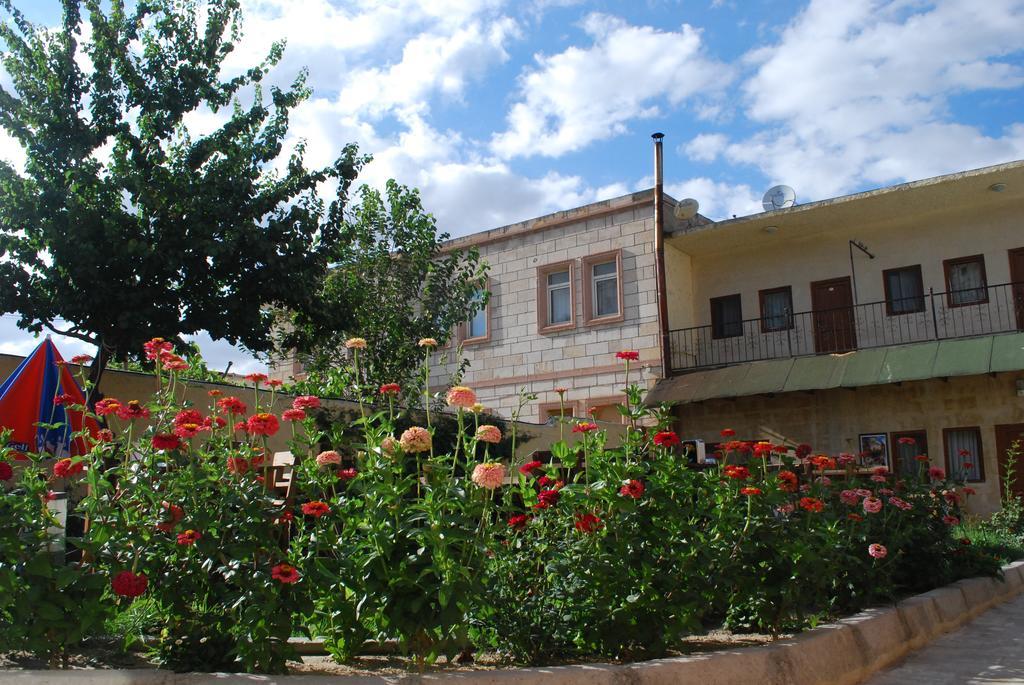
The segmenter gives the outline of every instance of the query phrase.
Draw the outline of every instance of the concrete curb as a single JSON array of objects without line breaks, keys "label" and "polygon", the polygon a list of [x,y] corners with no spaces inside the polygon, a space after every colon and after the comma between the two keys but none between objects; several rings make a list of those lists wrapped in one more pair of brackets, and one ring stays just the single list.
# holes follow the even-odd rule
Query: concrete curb
[{"label": "concrete curb", "polygon": [[893,607],[875,608],[770,645],[622,665],[598,664],[396,676],[271,676],[236,674],[178,674],[157,670],[0,671],[0,685],[69,685],[259,685],[280,683],[290,685],[417,685],[444,681],[464,685],[526,685],[537,682],[552,685],[672,685],[688,681],[704,685],[734,685],[752,683],[763,685],[854,685],[942,635],[963,625],[983,612],[1024,592],[1024,560],[1003,567],[1004,579],[971,578],[906,599]]}]

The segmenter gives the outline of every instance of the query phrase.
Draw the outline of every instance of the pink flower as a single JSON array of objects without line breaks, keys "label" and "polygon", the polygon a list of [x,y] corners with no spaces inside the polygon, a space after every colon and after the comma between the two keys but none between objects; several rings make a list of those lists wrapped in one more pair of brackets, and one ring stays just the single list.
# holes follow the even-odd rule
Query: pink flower
[{"label": "pink flower", "polygon": [[332,465],[340,465],[342,460],[340,455],[337,451],[330,450],[328,451],[324,451],[318,454],[315,459],[318,466],[322,467]]},{"label": "pink flower", "polygon": [[502,435],[500,431],[496,426],[490,425],[480,425],[476,432],[476,438],[481,441],[487,443],[496,444],[500,442],[502,438]]},{"label": "pink flower", "polygon": [[776,507],[776,511],[781,514],[786,515],[793,513],[795,509],[795,505],[791,503],[785,503]]},{"label": "pink flower", "polygon": [[598,429],[598,427],[595,423],[591,422],[580,422],[573,427],[572,432],[575,433],[586,433],[594,431]]},{"label": "pink flower", "polygon": [[885,483],[887,480],[885,476],[876,474],[870,477],[870,481],[881,483]]},{"label": "pink flower", "polygon": [[854,455],[847,453],[841,453],[837,458],[837,465],[843,466],[855,463],[857,459]]},{"label": "pink flower", "polygon": [[936,467],[930,467],[928,470],[929,477],[933,480],[943,480],[945,477],[945,472],[942,468]]},{"label": "pink flower", "polygon": [[307,417],[306,413],[302,410],[293,408],[282,411],[282,419],[293,422],[305,420]]},{"label": "pink flower", "polygon": [[382,441],[380,445],[381,452],[388,456],[394,455],[400,446],[399,441],[392,436],[387,436]]},{"label": "pink flower", "polygon": [[477,396],[473,390],[465,386],[454,386],[448,392],[446,398],[447,402],[450,406],[454,406],[469,409],[477,402]]},{"label": "pink flower", "polygon": [[400,445],[405,452],[410,453],[425,452],[430,450],[432,439],[428,430],[419,426],[414,426],[404,431],[399,441]]},{"label": "pink flower", "polygon": [[506,469],[503,464],[494,462],[488,462],[476,465],[471,478],[474,483],[480,487],[491,490],[498,488],[503,484],[506,473]]},{"label": "pink flower", "polygon": [[122,406],[122,403],[117,399],[113,398],[106,398],[97,402],[95,408],[96,414],[100,416],[104,416],[116,413]]},{"label": "pink flower", "polygon": [[173,349],[173,344],[160,337],[155,337],[143,345],[146,358],[151,361],[157,360],[161,355],[162,352],[171,352]]},{"label": "pink flower", "polygon": [[438,346],[438,342],[435,338],[425,337],[427,338],[421,338],[418,342],[419,347],[434,348]]},{"label": "pink flower", "polygon": [[365,349],[367,346],[367,341],[363,338],[357,337],[353,337],[345,341],[345,347],[348,349]]},{"label": "pink flower", "polygon": [[877,543],[873,543],[868,546],[868,554],[872,557],[876,559],[881,559],[886,557],[887,553],[887,548],[882,545]]},{"label": "pink flower", "polygon": [[294,399],[292,404],[293,408],[303,410],[320,408],[321,404],[320,400],[316,396],[307,395],[303,396],[299,396]]},{"label": "pink flower", "polygon": [[125,404],[120,406],[116,411],[118,418],[129,421],[133,421],[139,419],[148,419],[150,415],[150,410],[142,405],[137,400],[133,400]]},{"label": "pink flower", "polygon": [[839,496],[841,501],[848,506],[855,506],[860,503],[861,496],[854,490],[843,490]]},{"label": "pink flower", "polygon": [[882,500],[873,496],[864,498],[862,505],[864,512],[873,514],[878,513],[882,508],[883,504]]},{"label": "pink flower", "polygon": [[893,506],[901,510],[906,511],[912,509],[913,505],[898,497],[894,496],[888,498],[888,502]]},{"label": "pink flower", "polygon": [[639,361],[639,352],[632,350],[627,350],[625,351],[621,351],[616,353],[616,358],[621,360],[630,361]]}]

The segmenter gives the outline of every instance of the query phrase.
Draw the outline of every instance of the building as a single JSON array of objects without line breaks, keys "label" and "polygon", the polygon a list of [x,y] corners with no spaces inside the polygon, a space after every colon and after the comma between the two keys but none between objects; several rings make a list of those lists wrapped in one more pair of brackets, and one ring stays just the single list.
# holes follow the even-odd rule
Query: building
[{"label": "building", "polygon": [[[978,493],[970,508],[985,513],[998,507],[1005,453],[1012,441],[1024,435],[1024,162],[1015,162],[704,225],[682,227],[666,234],[668,294],[670,359],[666,377],[651,394],[652,401],[673,401],[681,434],[714,442],[723,426],[735,429],[738,437],[809,444],[827,454],[872,452],[897,472],[916,471],[915,455],[927,452],[933,465],[964,476]],[[900,443],[900,438],[914,438],[914,445]]]}]

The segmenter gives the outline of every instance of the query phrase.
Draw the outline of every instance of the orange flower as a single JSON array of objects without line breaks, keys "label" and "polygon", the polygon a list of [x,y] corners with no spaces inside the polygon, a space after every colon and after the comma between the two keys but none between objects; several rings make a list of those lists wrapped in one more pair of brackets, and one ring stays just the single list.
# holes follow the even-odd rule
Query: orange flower
[{"label": "orange flower", "polygon": [[454,406],[469,409],[477,402],[477,396],[473,390],[465,386],[454,386],[448,392],[446,398],[447,402],[450,406]]}]

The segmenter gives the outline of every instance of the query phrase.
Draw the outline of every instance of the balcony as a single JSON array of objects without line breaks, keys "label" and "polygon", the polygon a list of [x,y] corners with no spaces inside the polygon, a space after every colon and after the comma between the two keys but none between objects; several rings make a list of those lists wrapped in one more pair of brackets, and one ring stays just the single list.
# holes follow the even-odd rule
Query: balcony
[{"label": "balcony", "polygon": [[772,317],[720,323],[716,330],[710,325],[669,331],[671,373],[676,374],[688,371],[763,360],[841,353],[857,350],[937,340],[961,338],[1024,330],[1024,283],[1018,282],[959,291],[937,292],[929,291],[920,296],[891,302],[884,301],[858,304],[842,308],[779,314]]}]

